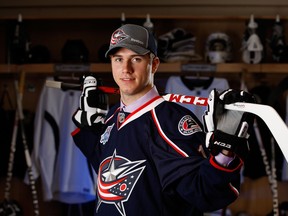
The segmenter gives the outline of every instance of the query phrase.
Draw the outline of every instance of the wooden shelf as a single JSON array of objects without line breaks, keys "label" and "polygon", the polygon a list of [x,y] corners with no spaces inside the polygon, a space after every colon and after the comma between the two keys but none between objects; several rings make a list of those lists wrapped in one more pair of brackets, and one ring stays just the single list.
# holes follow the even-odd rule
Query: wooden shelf
[{"label": "wooden shelf", "polygon": [[13,73],[17,72],[17,65],[13,65],[3,64],[5,65],[1,64],[0,65],[0,74],[6,74]]}]

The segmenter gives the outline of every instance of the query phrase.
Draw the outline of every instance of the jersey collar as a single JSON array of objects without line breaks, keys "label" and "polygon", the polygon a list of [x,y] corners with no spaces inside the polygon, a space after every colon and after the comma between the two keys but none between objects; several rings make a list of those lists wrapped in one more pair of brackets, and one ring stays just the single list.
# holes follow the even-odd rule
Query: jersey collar
[{"label": "jersey collar", "polygon": [[125,112],[131,113],[138,109],[140,107],[144,104],[146,103],[157,96],[159,96],[159,94],[156,87],[154,86],[152,89],[143,96],[131,104],[127,106],[121,101],[120,104],[120,108]]}]

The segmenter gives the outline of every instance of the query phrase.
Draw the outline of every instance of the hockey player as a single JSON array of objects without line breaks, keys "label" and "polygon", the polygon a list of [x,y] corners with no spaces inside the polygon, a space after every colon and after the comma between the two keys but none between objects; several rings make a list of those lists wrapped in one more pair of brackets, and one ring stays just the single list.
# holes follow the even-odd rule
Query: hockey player
[{"label": "hockey player", "polygon": [[[106,54],[111,60],[113,78],[119,87],[121,100],[108,111],[105,94],[97,90],[97,85],[91,88],[90,84],[98,81],[88,81],[91,77],[85,79],[79,108],[72,117],[73,121],[79,128],[71,133],[76,144],[87,158],[98,173],[97,186],[97,192],[98,198],[94,215],[125,216],[150,216],[201,215],[205,212],[217,210],[226,207],[238,197],[239,193],[240,178],[239,171],[249,150],[247,139],[247,129],[254,117],[247,113],[229,111],[222,109],[224,104],[240,101],[253,101],[253,97],[249,93],[236,91],[230,89],[220,94],[215,91],[211,92],[208,109],[204,116],[204,127],[192,112],[176,103],[164,101],[153,82],[154,76],[160,63],[157,53],[157,46],[154,38],[144,27],[132,24],[126,24],[117,29],[112,35],[109,49]],[[88,92],[86,86],[90,89]]]}]

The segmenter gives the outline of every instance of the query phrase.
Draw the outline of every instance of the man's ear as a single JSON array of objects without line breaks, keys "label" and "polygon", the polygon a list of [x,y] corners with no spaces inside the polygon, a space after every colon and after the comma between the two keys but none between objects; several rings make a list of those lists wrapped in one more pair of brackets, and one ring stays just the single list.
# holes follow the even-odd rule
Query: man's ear
[{"label": "man's ear", "polygon": [[155,73],[157,71],[160,64],[160,59],[158,57],[154,57],[152,64],[152,72]]}]

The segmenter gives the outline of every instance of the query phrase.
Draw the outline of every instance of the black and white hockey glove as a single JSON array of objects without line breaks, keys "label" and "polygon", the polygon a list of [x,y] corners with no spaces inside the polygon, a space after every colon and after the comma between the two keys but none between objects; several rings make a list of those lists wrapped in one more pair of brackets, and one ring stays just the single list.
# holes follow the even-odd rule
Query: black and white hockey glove
[{"label": "black and white hockey glove", "polygon": [[214,156],[223,151],[224,149],[231,153],[235,154],[243,160],[245,159],[249,151],[249,145],[247,140],[249,136],[248,131],[249,126],[252,127],[254,116],[255,115],[245,112],[228,110],[224,109],[225,104],[229,104],[237,102],[244,102],[255,103],[254,96],[244,91],[239,91],[231,89],[228,89],[219,94],[216,90],[212,90],[209,96],[208,105],[208,109],[203,116],[204,128],[207,133],[206,138],[206,146]]},{"label": "black and white hockey glove", "polygon": [[72,119],[75,125],[80,128],[86,127],[90,127],[92,129],[97,129],[101,128],[104,123],[105,118],[108,112],[108,96],[97,88],[97,81],[95,77],[91,76],[84,77],[82,93],[80,97],[79,109],[73,114]]}]

